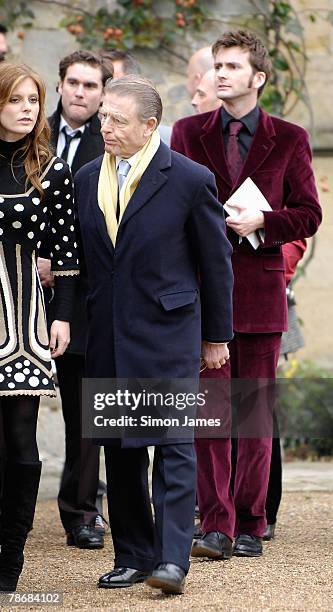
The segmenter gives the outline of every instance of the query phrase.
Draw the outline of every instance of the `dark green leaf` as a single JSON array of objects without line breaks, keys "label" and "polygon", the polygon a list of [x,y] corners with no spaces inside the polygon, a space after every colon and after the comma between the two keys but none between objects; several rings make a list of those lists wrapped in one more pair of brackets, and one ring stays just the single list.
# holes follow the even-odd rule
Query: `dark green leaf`
[{"label": "dark green leaf", "polygon": [[274,60],[274,67],[278,70],[284,71],[289,70],[289,65],[286,59],[282,56],[277,56]]}]

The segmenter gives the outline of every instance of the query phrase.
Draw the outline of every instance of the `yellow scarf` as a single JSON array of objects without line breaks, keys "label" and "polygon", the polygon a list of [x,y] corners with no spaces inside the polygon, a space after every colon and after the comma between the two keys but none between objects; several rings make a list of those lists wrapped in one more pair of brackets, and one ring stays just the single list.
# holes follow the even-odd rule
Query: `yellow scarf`
[{"label": "yellow scarf", "polygon": [[131,167],[126,177],[119,197],[120,213],[118,223],[116,218],[116,214],[118,191],[118,185],[116,169],[116,161],[115,156],[105,153],[102,163],[99,177],[98,188],[98,204],[105,217],[108,234],[111,239],[115,247],[118,228],[127,205],[135,190],[141,178],[157,151],[160,145],[160,137],[157,128],[147,142],[138,153],[135,163]]}]

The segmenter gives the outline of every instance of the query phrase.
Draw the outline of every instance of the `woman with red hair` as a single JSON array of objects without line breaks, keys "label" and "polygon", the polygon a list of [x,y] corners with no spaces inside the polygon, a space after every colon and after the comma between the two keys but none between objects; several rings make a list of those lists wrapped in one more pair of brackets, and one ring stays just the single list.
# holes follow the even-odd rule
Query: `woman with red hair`
[{"label": "woman with red hair", "polygon": [[[0,415],[2,422],[5,457],[3,472],[3,493],[0,528],[1,545],[0,562],[0,591],[15,591],[23,565],[23,550],[28,533],[32,527],[41,470],[36,439],[37,417],[40,395],[55,395],[50,358],[63,354],[69,342],[69,324],[74,278],[78,271],[77,248],[74,229],[72,179],[67,164],[60,159],[53,157],[48,145],[49,130],[45,116],[45,87],[39,75],[24,65],[16,65],[3,62],[0,66]],[[52,243],[52,267],[55,278],[56,319],[52,324],[49,340],[47,332],[42,291],[36,265],[36,260],[41,243],[49,231]]]}]

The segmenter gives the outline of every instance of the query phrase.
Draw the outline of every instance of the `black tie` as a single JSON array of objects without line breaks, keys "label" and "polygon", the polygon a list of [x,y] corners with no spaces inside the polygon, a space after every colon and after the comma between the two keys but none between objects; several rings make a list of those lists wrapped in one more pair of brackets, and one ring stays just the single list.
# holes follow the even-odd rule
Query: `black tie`
[{"label": "black tie", "polygon": [[70,145],[73,140],[77,138],[81,138],[82,134],[83,133],[79,130],[72,135],[69,135],[66,130],[66,129],[65,125],[62,129],[62,131],[65,137],[65,146],[62,152],[60,157],[64,160],[67,161]]}]

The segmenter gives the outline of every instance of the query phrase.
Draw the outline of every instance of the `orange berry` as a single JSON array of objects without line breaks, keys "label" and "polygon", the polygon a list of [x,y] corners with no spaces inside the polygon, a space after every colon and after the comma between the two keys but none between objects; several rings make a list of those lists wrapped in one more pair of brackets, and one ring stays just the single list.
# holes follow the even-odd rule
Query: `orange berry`
[{"label": "orange berry", "polygon": [[79,24],[75,25],[76,24],[71,24],[67,26],[67,29],[70,33],[74,35],[78,35],[84,32],[84,28],[80,25]]}]

